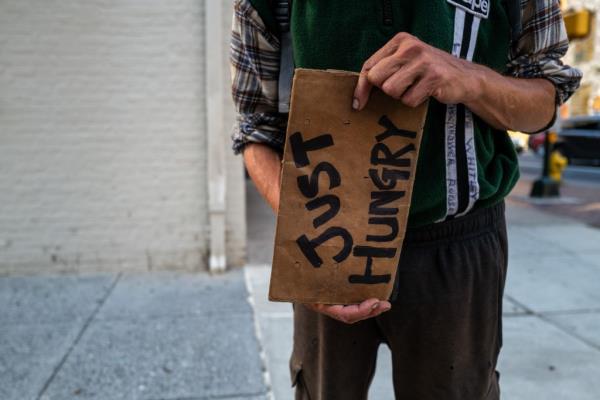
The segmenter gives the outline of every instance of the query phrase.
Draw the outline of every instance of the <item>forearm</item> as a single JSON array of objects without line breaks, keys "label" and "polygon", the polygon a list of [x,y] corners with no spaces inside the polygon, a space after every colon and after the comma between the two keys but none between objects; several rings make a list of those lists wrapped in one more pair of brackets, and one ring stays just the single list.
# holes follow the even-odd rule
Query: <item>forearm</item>
[{"label": "forearm", "polygon": [[536,132],[546,127],[551,121],[556,110],[555,95],[555,86],[546,79],[521,79],[503,76],[492,70],[482,66],[477,66],[477,72],[473,78],[476,82],[473,98],[464,103],[472,112],[497,129],[530,132]]},{"label": "forearm", "polygon": [[260,144],[248,144],[245,148],[243,152],[244,161],[248,172],[259,192],[275,212],[277,212],[279,204],[281,165],[281,158],[279,154],[269,146]]},{"label": "forearm", "polygon": [[531,132],[539,131],[550,123],[555,113],[556,90],[553,84],[545,79],[520,79],[504,76],[487,67],[470,62],[433,47],[406,33],[400,33],[364,63],[354,94],[353,107],[360,110],[366,105],[372,86],[380,87],[385,93],[411,107],[415,107],[431,97],[444,104],[464,104],[475,114],[491,125],[497,128]]}]

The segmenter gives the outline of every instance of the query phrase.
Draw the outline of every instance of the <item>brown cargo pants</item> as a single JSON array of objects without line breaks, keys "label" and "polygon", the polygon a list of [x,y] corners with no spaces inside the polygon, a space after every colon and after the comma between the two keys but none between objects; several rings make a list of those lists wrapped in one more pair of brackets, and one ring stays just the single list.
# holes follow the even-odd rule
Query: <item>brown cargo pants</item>
[{"label": "brown cargo pants", "polygon": [[396,400],[499,400],[498,374],[495,369],[502,341],[501,334],[502,299],[507,265],[507,242],[503,203],[460,218],[407,232],[399,265],[395,295],[391,310],[378,317],[351,325],[347,325],[312,311],[301,305],[296,305],[294,313],[294,348],[290,363],[292,382],[296,387],[296,400],[367,400],[367,393],[375,371],[378,346],[383,342],[390,347],[392,354],[394,391]]}]

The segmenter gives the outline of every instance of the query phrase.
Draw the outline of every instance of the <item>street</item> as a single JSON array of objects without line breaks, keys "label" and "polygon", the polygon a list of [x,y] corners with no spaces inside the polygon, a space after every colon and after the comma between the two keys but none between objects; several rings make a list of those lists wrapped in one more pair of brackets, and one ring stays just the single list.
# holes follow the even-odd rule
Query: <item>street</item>
[{"label": "street", "polygon": [[530,207],[553,214],[571,217],[587,225],[600,228],[600,167],[594,166],[568,166],[564,172],[560,190],[561,194],[560,198],[540,199],[534,199],[529,196],[533,182],[541,176],[542,170],[542,157],[531,153],[523,153],[519,158],[521,177],[508,201],[524,207]]},{"label": "street", "polygon": [[[563,173],[564,180],[568,183],[600,188],[600,166],[576,165],[569,165]],[[519,161],[522,175],[534,177],[541,175],[542,169],[543,157],[530,152],[525,152],[519,156]]]}]

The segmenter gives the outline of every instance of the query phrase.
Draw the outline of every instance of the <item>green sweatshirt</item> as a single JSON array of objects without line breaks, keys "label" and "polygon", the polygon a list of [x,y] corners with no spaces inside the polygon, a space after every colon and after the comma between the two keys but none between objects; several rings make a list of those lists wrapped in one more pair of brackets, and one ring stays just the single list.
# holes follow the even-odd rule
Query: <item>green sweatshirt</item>
[{"label": "green sweatshirt", "polygon": [[[407,32],[433,46],[504,73],[508,62],[510,39],[510,23],[502,0],[293,0],[291,26],[295,64],[299,68],[330,69],[360,71],[363,63],[398,32]],[[519,176],[516,153],[507,132],[494,129],[461,105],[444,105],[432,100],[430,106],[421,146],[409,218],[409,227],[417,227],[448,219],[459,217],[471,211],[498,203],[511,191]],[[253,4],[269,28],[277,31],[277,25],[270,11],[268,0],[252,0]]]}]

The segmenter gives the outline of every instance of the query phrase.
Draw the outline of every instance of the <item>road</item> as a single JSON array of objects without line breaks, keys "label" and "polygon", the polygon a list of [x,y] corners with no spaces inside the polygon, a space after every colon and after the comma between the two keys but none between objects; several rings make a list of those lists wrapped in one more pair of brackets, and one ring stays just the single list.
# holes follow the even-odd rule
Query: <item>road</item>
[{"label": "road", "polygon": [[[589,186],[594,186],[600,188],[600,166],[591,166],[569,165],[563,175],[565,181],[574,184]],[[536,177],[540,176],[542,171],[542,157],[529,152],[519,156],[519,161],[522,175]]]}]

